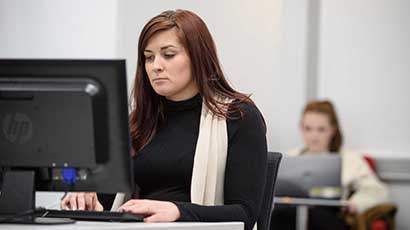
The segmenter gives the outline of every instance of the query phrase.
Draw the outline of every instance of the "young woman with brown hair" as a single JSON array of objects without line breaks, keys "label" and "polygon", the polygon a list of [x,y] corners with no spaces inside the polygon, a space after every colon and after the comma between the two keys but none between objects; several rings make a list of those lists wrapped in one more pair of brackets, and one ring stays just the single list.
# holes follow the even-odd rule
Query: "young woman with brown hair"
[{"label": "young woman with brown hair", "polygon": [[[243,221],[246,229],[251,229],[257,220],[262,200],[265,183],[267,146],[266,141],[266,129],[262,115],[248,96],[238,92],[229,85],[221,69],[213,39],[205,24],[199,16],[187,10],[166,11],[151,19],[142,30],[139,40],[137,69],[132,97],[133,101],[130,122],[133,156],[134,178],[140,189],[138,198],[129,200],[118,209],[122,211],[147,215],[145,222],[184,221]],[[93,192],[81,195],[75,194],[65,199],[62,204],[63,208],[101,209],[103,205]],[[89,205],[83,204],[90,200]]]}]

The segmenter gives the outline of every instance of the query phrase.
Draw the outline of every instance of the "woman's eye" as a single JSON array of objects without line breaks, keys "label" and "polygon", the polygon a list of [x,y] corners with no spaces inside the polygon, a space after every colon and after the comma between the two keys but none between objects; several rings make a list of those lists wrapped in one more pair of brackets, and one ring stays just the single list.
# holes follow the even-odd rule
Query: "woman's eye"
[{"label": "woman's eye", "polygon": [[146,56],[145,59],[146,62],[149,62],[153,60],[153,56]]},{"label": "woman's eye", "polygon": [[175,54],[164,54],[164,56],[165,58],[169,59],[175,56]]}]

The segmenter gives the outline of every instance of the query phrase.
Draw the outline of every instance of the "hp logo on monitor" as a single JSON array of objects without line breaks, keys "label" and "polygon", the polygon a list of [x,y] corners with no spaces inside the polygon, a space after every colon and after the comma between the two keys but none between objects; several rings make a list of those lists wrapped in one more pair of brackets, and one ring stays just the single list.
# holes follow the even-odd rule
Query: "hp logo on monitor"
[{"label": "hp logo on monitor", "polygon": [[2,121],[2,130],[4,134],[6,139],[12,143],[17,144],[23,144],[32,138],[32,122],[30,118],[26,115],[22,113],[14,112],[16,113],[11,113],[6,115]]}]

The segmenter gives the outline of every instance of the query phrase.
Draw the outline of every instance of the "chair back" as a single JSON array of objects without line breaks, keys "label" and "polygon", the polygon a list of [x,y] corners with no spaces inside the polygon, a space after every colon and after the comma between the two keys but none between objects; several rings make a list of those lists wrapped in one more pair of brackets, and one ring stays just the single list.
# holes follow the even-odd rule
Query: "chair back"
[{"label": "chair back", "polygon": [[257,223],[258,230],[268,230],[270,226],[271,215],[273,210],[273,201],[275,189],[275,184],[280,163],[282,158],[282,154],[277,152],[267,152],[267,173],[265,189],[263,199],[261,210],[258,218]]}]

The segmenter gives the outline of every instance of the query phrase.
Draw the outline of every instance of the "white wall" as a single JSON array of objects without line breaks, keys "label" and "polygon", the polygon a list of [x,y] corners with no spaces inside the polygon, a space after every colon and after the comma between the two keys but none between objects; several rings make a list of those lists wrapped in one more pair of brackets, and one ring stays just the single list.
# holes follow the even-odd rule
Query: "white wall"
[{"label": "white wall", "polygon": [[356,149],[373,153],[378,156],[393,157],[410,157],[410,38],[410,1],[404,0],[346,0],[342,1],[331,0],[322,2],[321,32],[320,37],[321,41],[319,60],[319,96],[331,98],[337,105],[344,130],[347,148]]},{"label": "white wall", "polygon": [[0,58],[115,58],[117,53],[117,2],[113,0],[84,0],[61,1],[39,0],[34,1],[28,0],[0,0]]}]

